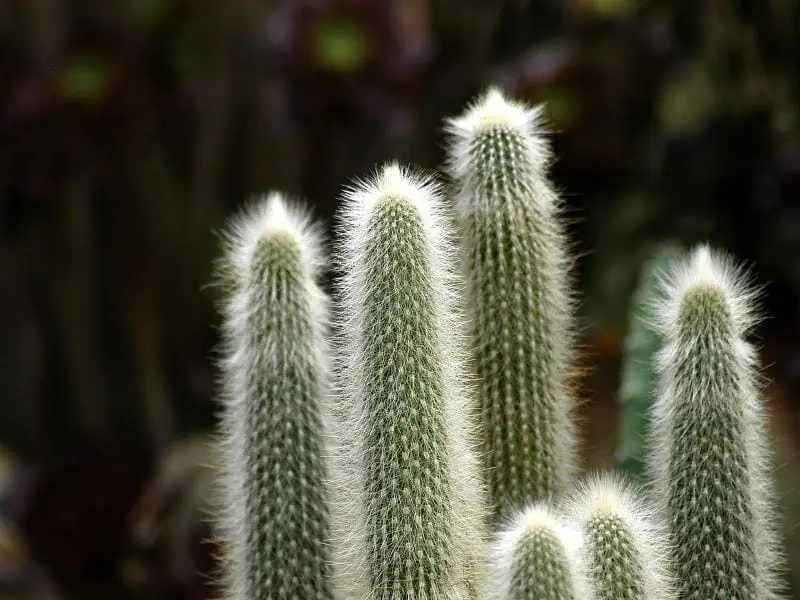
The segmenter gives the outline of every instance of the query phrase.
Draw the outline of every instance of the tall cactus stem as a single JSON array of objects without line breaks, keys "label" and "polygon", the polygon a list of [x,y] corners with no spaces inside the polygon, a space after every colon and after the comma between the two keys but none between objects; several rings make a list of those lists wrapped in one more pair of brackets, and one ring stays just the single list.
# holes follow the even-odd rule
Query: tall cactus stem
[{"label": "tall cactus stem", "polygon": [[342,312],[340,437],[346,442],[340,450],[337,473],[342,507],[337,524],[337,563],[341,569],[340,579],[356,598],[375,600],[454,600],[474,597],[481,583],[480,563],[484,555],[480,478],[471,438],[469,395],[463,385],[462,326],[453,295],[458,288],[453,261],[452,237],[438,188],[430,179],[389,163],[371,181],[358,183],[343,196],[339,261],[345,268],[340,284]]},{"label": "tall cactus stem", "polygon": [[581,536],[578,532],[565,524],[552,508],[544,504],[534,504],[519,513],[505,530],[499,535],[490,551],[488,589],[486,596],[489,600],[589,600],[591,595],[580,555]]},{"label": "tall cactus stem", "polygon": [[780,588],[776,574],[782,562],[776,549],[775,513],[766,430],[766,417],[757,382],[757,355],[745,338],[758,319],[753,307],[758,291],[748,283],[746,273],[729,258],[703,245],[694,250],[688,260],[677,262],[663,277],[662,296],[653,306],[653,322],[659,326],[665,342],[657,361],[659,392],[652,411],[651,466],[655,496],[669,523],[677,574],[684,598],[735,598],[739,600],[770,600],[778,597]]},{"label": "tall cactus stem", "polygon": [[333,599],[330,569],[330,511],[327,481],[324,398],[328,387],[328,355],[325,339],[327,300],[315,282],[321,266],[321,238],[304,213],[288,205],[280,194],[272,193],[243,211],[229,226],[220,273],[225,291],[222,331],[224,339],[221,366],[224,381],[221,432],[222,483],[219,522],[226,561],[226,597],[234,600]]},{"label": "tall cactus stem", "polygon": [[506,99],[498,89],[490,89],[460,117],[449,120],[449,169],[456,185],[456,219],[464,242],[468,300],[473,324],[474,362],[478,377],[489,490],[499,518],[507,518],[531,502],[549,500],[566,491],[574,471],[576,438],[571,416],[573,405],[572,300],[569,285],[570,258],[561,215],[561,202],[547,178],[551,154],[541,122],[541,107],[534,108]]}]

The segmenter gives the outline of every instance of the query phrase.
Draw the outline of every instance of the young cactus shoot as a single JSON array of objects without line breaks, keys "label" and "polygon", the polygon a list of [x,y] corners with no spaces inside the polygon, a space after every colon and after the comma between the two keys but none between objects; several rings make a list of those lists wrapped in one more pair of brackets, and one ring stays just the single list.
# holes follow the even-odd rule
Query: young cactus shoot
[{"label": "young cactus shoot", "polygon": [[568,521],[583,537],[581,561],[588,572],[593,599],[601,600],[675,600],[674,590],[667,564],[668,552],[667,530],[638,490],[620,477],[610,474],[598,474],[577,485],[565,502]]},{"label": "young cactus shoot", "polygon": [[489,588],[487,597],[493,600],[589,600],[591,596],[584,568],[579,556],[581,537],[578,532],[562,523],[560,516],[546,504],[535,504],[520,512],[508,528],[501,533],[492,548],[489,565]]}]

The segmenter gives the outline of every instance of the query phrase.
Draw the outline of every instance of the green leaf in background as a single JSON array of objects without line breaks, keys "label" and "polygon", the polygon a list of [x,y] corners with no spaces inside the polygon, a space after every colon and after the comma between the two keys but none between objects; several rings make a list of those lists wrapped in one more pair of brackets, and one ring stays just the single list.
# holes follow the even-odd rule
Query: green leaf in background
[{"label": "green leaf in background", "polygon": [[621,382],[618,399],[620,406],[619,440],[616,455],[620,468],[636,479],[640,479],[644,471],[646,455],[646,437],[648,425],[648,412],[654,388],[655,378],[652,362],[655,354],[661,347],[660,337],[646,324],[644,311],[657,289],[658,274],[679,253],[675,246],[664,246],[657,251],[655,257],[645,265],[633,301],[629,322],[628,334],[625,341]]},{"label": "green leaf in background", "polygon": [[366,61],[369,51],[369,44],[362,24],[352,19],[338,18],[326,21],[318,30],[314,43],[314,54],[319,65],[325,69],[340,72],[350,72],[356,70]]},{"label": "green leaf in background", "polygon": [[67,99],[89,105],[95,105],[101,101],[106,91],[111,74],[111,68],[106,59],[95,54],[81,54],[70,57],[62,67],[56,72],[56,85],[62,96]]},{"label": "green leaf in background", "polygon": [[156,26],[166,18],[171,8],[171,3],[167,0],[128,0],[126,7],[128,15],[132,22],[139,26],[147,28]]}]

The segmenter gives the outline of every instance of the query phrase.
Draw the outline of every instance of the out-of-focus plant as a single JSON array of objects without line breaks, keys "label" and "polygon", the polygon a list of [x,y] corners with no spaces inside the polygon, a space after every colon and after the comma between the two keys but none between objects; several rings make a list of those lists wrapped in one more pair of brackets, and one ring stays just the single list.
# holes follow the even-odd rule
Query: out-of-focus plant
[{"label": "out-of-focus plant", "polygon": [[647,311],[659,289],[658,277],[678,254],[678,248],[667,246],[659,249],[653,259],[644,266],[638,287],[633,297],[629,327],[624,346],[624,357],[618,401],[620,405],[620,414],[617,457],[621,469],[636,479],[640,479],[644,473],[647,453],[648,416],[653,397],[656,375],[653,360],[661,345],[661,338],[653,326],[647,322]]}]

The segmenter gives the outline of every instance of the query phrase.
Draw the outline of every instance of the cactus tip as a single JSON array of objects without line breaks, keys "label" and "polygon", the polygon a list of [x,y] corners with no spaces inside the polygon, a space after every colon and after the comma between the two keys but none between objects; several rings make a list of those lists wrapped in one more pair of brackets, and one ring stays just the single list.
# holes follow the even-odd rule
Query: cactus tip
[{"label": "cactus tip", "polygon": [[524,131],[528,131],[531,125],[536,123],[542,111],[542,106],[530,107],[518,101],[508,99],[499,88],[492,86],[487,89],[461,116],[449,119],[447,123],[452,132],[466,136],[473,136],[489,128],[497,126]]},{"label": "cactus tip", "polygon": [[230,223],[225,233],[226,251],[226,269],[242,275],[248,273],[254,253],[261,241],[282,232],[295,240],[299,247],[308,275],[314,278],[324,266],[322,233],[318,224],[312,221],[310,213],[301,205],[290,200],[281,192],[272,191],[251,201]]},{"label": "cactus tip", "polygon": [[661,300],[654,304],[653,324],[663,334],[677,331],[682,312],[682,307],[693,291],[714,292],[723,302],[732,327],[737,335],[746,334],[758,320],[758,315],[754,307],[754,302],[760,294],[760,289],[748,283],[747,270],[735,264],[729,256],[714,250],[704,243],[695,247],[686,260],[676,262],[673,267],[661,275]]}]

